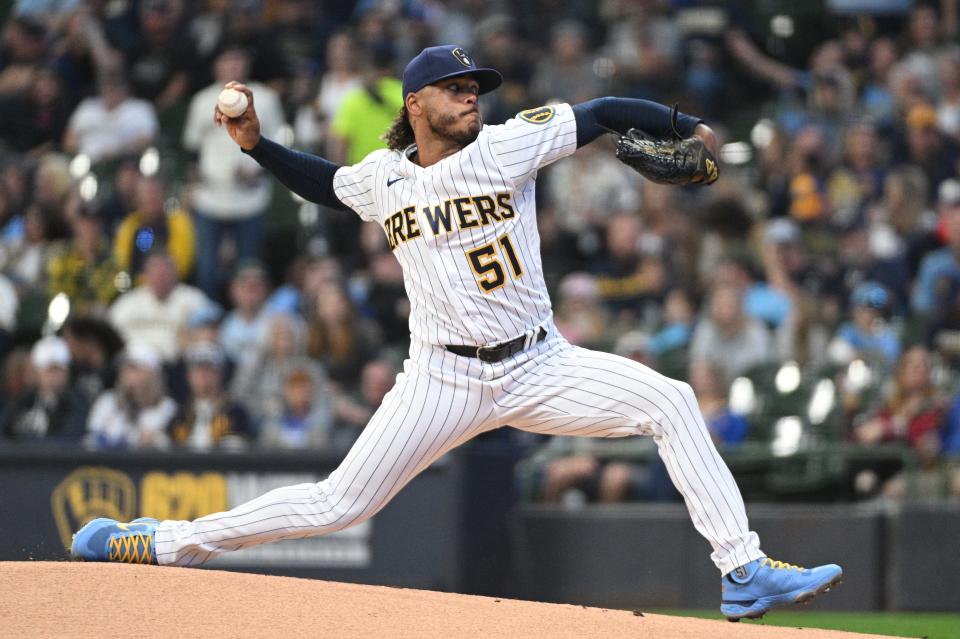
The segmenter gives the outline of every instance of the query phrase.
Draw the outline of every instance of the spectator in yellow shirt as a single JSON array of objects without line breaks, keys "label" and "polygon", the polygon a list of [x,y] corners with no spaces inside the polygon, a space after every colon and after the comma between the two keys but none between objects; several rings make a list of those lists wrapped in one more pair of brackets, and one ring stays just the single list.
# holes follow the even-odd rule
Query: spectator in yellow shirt
[{"label": "spectator in yellow shirt", "polygon": [[372,66],[367,72],[362,86],[351,91],[344,96],[331,124],[331,147],[328,151],[332,160],[347,164],[357,164],[372,151],[387,147],[382,137],[404,106],[401,81],[391,76],[392,51],[384,48],[372,53]]},{"label": "spectator in yellow shirt", "polygon": [[102,215],[97,205],[91,202],[72,202],[76,209],[71,216],[72,238],[69,244],[49,259],[46,266],[48,277],[48,290],[51,297],[64,292],[70,300],[72,313],[102,315],[119,292],[118,269],[113,257],[108,236],[103,233]]},{"label": "spectator in yellow shirt", "polygon": [[139,181],[136,195],[137,209],[125,218],[118,229],[114,245],[115,260],[120,268],[129,273],[135,283],[139,283],[146,258],[152,251],[163,250],[173,259],[180,280],[186,279],[192,271],[196,254],[196,243],[194,225],[188,213],[179,207],[166,211],[167,190],[164,181],[159,176],[142,176]]}]

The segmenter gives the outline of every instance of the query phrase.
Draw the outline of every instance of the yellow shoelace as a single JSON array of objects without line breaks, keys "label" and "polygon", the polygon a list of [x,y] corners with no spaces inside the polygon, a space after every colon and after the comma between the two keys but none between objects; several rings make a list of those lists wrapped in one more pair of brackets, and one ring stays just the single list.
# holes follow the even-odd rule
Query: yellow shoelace
[{"label": "yellow shoelace", "polygon": [[115,537],[109,540],[109,560],[118,562],[144,564],[152,564],[154,559],[153,554],[152,533],[134,532],[134,533]]},{"label": "yellow shoelace", "polygon": [[790,564],[769,558],[765,558],[761,564],[761,566],[765,565],[769,565],[773,569],[777,570],[782,569],[790,570],[795,569],[799,571],[804,569],[800,566]]}]

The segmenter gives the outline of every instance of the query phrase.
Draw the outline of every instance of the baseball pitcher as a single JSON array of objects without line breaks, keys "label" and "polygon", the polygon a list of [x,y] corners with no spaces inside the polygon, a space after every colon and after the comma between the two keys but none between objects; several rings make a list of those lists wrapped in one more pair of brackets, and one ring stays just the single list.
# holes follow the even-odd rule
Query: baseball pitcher
[{"label": "baseball pitcher", "polygon": [[462,47],[440,46],[425,49],[407,65],[402,76],[404,105],[386,137],[389,148],[373,152],[356,165],[340,167],[322,158],[287,149],[261,136],[252,91],[238,82],[226,85],[247,95],[249,107],[238,117],[213,116],[242,149],[301,197],[328,207],[354,210],[362,219],[380,225],[403,270],[411,306],[409,355],[395,385],[338,468],[323,481],[279,488],[236,508],[190,521],[159,521],[147,518],[128,523],[96,518],[75,535],[71,554],[85,560],[196,566],[226,552],[264,543],[330,533],[359,523],[376,514],[407,483],[445,453],[481,433],[507,425],[540,434],[597,437],[651,436],[696,526],[712,547],[711,559],[722,574],[722,614],[733,620],[759,617],[776,604],[808,600],[839,582],[843,571],[835,564],[806,569],[767,558],[750,528],[738,487],[712,442],[690,386],[631,360],[570,345],[556,330],[541,266],[535,204],[537,171],[611,130],[621,134],[616,155],[650,179],[671,184],[709,184],[718,178],[715,135],[703,121],[649,101],[607,97],[575,105],[557,104],[525,110],[501,126],[483,125],[478,99],[502,83],[498,71],[480,67]]}]

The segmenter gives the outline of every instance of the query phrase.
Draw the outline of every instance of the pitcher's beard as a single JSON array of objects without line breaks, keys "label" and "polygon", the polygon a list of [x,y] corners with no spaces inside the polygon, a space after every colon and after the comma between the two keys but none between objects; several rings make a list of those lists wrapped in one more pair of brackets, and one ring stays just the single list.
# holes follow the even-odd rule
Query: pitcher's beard
[{"label": "pitcher's beard", "polygon": [[458,116],[446,114],[442,115],[427,114],[427,121],[432,133],[438,137],[449,140],[453,142],[462,148],[475,141],[478,136],[481,129],[482,123],[479,118],[473,123],[468,126],[466,130],[456,131],[454,126],[459,118]]}]

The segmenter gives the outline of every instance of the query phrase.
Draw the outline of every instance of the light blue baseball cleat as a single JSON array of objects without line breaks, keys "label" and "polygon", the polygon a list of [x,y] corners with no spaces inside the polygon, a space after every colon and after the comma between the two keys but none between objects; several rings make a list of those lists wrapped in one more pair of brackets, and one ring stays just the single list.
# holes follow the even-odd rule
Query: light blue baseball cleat
[{"label": "light blue baseball cleat", "polygon": [[740,567],[722,578],[722,592],[721,613],[731,621],[738,621],[743,618],[754,619],[760,618],[773,607],[788,603],[803,603],[839,584],[842,577],[842,569],[839,565],[829,564],[808,569],[763,557]]},{"label": "light blue baseball cleat", "polygon": [[71,557],[76,560],[87,561],[116,562],[157,565],[154,543],[154,533],[160,520],[145,517],[136,519],[128,523],[121,523],[109,518],[97,518],[84,525],[73,537],[71,548]]}]

